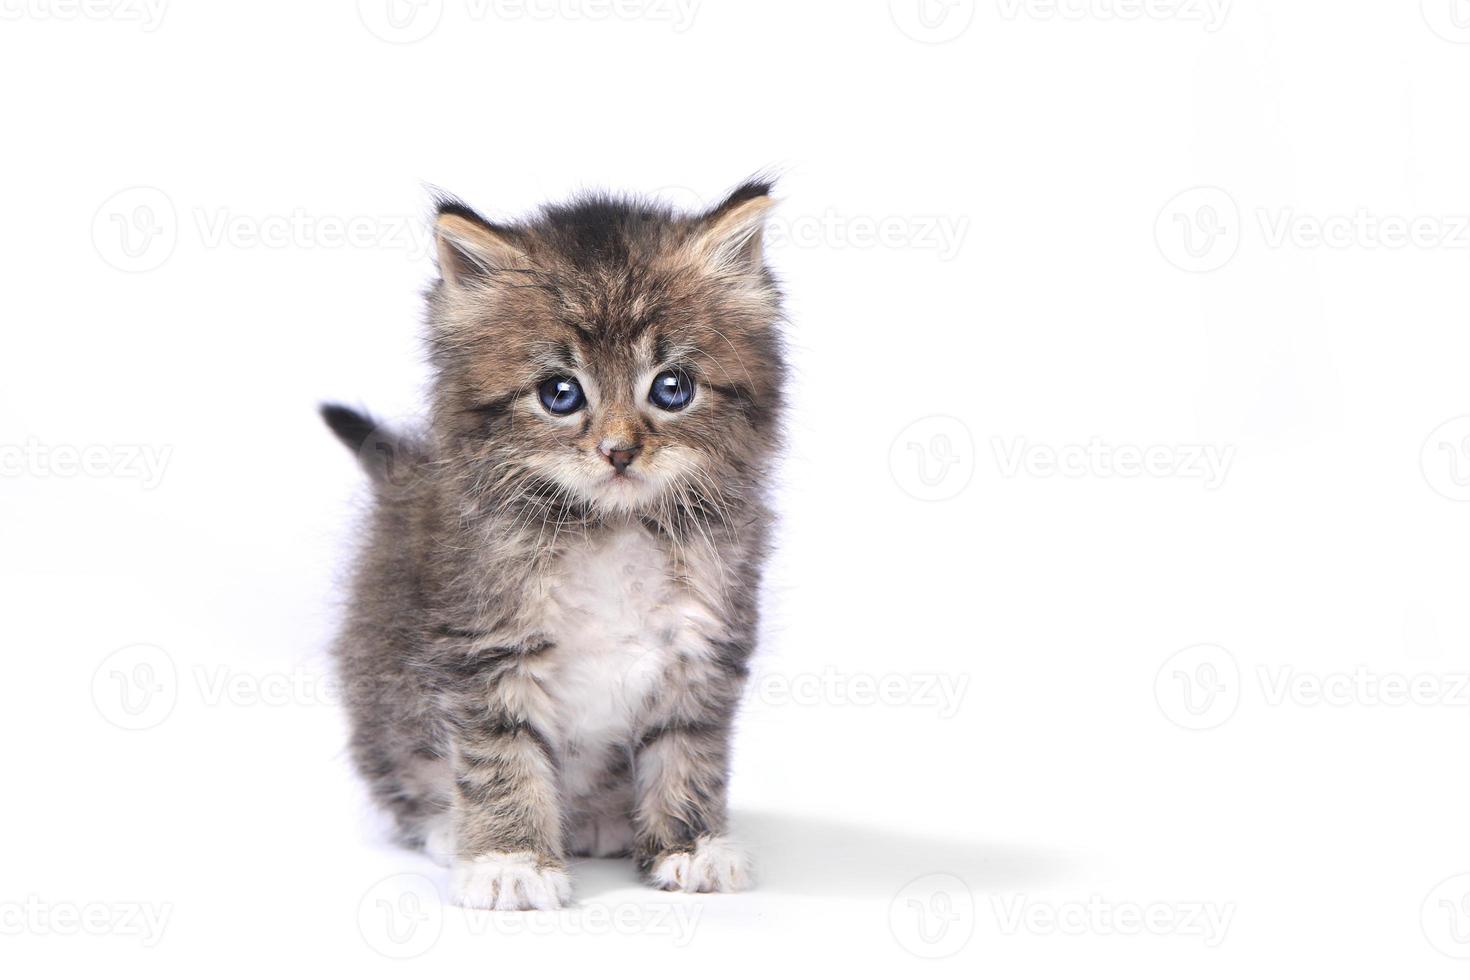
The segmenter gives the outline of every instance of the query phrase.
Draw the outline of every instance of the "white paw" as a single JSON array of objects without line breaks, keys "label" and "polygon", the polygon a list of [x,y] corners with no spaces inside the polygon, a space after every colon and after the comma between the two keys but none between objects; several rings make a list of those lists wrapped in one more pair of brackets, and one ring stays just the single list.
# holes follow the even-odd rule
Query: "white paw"
[{"label": "white paw", "polygon": [[557,909],[569,902],[571,890],[569,877],[563,869],[554,866],[538,865],[535,855],[528,852],[504,853],[498,852],[456,862],[451,877],[451,893],[455,903],[468,908],[503,910]]},{"label": "white paw", "polygon": [[633,833],[631,822],[626,816],[599,816],[588,817],[578,822],[573,832],[571,850],[574,855],[596,857],[613,857],[626,856],[632,851]]},{"label": "white paw", "polygon": [[690,892],[727,892],[744,890],[751,885],[751,871],[749,859],[739,847],[722,836],[700,838],[692,852],[678,852],[665,855],[656,861],[650,874],[654,884],[663,889]]}]

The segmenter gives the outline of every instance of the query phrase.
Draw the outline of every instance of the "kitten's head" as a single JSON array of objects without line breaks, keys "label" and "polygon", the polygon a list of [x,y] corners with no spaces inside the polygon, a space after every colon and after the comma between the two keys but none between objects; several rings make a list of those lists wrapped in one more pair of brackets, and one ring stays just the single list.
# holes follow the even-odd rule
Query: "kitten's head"
[{"label": "kitten's head", "polygon": [[721,513],[763,479],[776,438],[784,368],[777,331],[779,291],[763,260],[761,242],[770,184],[749,182],[707,212],[686,215],[646,200],[591,196],[546,209],[524,224],[494,224],[456,201],[441,201],[435,228],[441,279],[430,293],[430,347],[436,374],[433,422],[440,443],[472,476],[475,485],[498,497],[528,497],[604,514]]}]

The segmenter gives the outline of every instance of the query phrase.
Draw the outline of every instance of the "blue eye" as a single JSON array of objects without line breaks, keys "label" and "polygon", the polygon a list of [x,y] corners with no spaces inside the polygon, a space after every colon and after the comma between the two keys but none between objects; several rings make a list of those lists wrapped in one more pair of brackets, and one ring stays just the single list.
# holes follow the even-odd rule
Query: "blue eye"
[{"label": "blue eye", "polygon": [[554,377],[546,380],[539,387],[539,397],[544,407],[553,415],[570,415],[586,405],[586,399],[578,380],[570,377]]},{"label": "blue eye", "polygon": [[655,377],[649,393],[649,400],[656,406],[666,411],[673,412],[683,410],[692,400],[695,393],[694,381],[683,371],[676,368],[662,372]]}]

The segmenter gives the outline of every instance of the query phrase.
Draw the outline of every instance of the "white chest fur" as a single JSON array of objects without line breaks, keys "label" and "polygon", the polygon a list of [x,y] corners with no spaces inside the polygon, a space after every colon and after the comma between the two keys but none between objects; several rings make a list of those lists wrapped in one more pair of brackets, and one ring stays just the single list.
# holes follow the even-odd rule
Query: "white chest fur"
[{"label": "white chest fur", "polygon": [[547,630],[556,645],[542,681],[556,706],[558,723],[554,738],[571,759],[597,753],[600,747],[628,739],[649,699],[679,656],[703,656],[713,619],[708,608],[671,576],[668,559],[642,527],[630,526],[568,549],[549,584]]}]

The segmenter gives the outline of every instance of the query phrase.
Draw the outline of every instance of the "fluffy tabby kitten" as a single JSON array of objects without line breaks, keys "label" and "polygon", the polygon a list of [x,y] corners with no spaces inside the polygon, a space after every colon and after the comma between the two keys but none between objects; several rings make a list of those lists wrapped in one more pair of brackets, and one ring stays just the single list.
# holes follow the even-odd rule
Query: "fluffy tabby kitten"
[{"label": "fluffy tabby kitten", "polygon": [[465,906],[500,909],[555,908],[569,900],[568,855],[632,855],[653,885],[688,891],[733,891],[749,883],[748,861],[725,837],[730,728],[756,635],[757,597],[770,517],[764,496],[777,439],[783,380],[778,289],[761,256],[770,185],[755,180],[706,213],[688,215],[642,200],[592,196],[548,208],[522,224],[494,224],[454,200],[440,203],[435,228],[440,277],[428,294],[428,345],[434,376],[430,417],[422,432],[389,432],[349,408],[324,406],[327,424],[362,459],[377,493],[337,657],[349,697],[355,763],[407,843],[439,854],[452,865],[453,898]]}]

